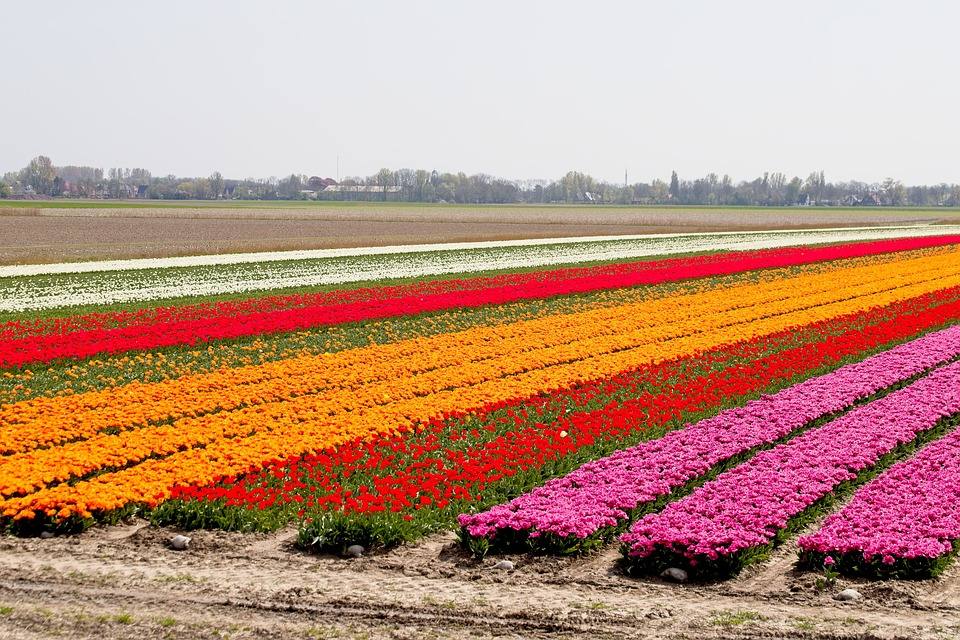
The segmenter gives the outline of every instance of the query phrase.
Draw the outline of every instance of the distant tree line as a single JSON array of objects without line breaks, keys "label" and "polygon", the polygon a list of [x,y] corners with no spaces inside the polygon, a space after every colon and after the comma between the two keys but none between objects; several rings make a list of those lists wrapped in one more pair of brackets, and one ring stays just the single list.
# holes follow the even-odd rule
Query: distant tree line
[{"label": "distant tree line", "polygon": [[372,200],[464,204],[559,203],[594,204],[776,206],[816,205],[825,206],[960,206],[960,184],[946,184],[907,186],[892,178],[879,183],[851,181],[827,182],[823,170],[810,173],[806,179],[777,172],[766,173],[753,180],[735,182],[727,175],[710,174],[693,180],[681,179],[674,170],[669,180],[615,184],[573,170],[557,180],[508,180],[484,174],[444,173],[419,169],[384,169],[367,177],[350,177],[338,182],[329,178],[296,173],[283,178],[229,180],[216,171],[207,177],[154,176],[143,168],[112,168],[108,170],[83,166],[55,166],[47,156],[38,156],[20,171],[9,172],[0,179],[0,198],[66,197],[107,199],[224,200]]}]

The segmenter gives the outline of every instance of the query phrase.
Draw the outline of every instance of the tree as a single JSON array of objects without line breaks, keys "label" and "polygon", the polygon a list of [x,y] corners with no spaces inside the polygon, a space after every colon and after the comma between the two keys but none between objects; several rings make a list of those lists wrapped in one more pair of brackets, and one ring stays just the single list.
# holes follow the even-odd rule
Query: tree
[{"label": "tree", "polygon": [[537,203],[544,203],[544,189],[542,184],[538,184],[534,186],[533,193],[533,201]]},{"label": "tree", "polygon": [[952,185],[950,191],[950,195],[945,201],[948,206],[956,207],[960,207],[960,185]]},{"label": "tree", "polygon": [[301,176],[297,174],[292,174],[277,184],[276,192],[277,196],[287,199],[302,199],[301,191],[304,182]]},{"label": "tree", "polygon": [[925,187],[915,186],[908,190],[907,198],[910,205],[915,206],[921,206],[925,204],[926,200],[926,191]]},{"label": "tree", "polygon": [[381,168],[374,178],[377,186],[381,187],[382,191],[382,197],[384,201],[387,199],[387,186],[394,186],[396,182],[394,172],[387,168]]},{"label": "tree", "polygon": [[132,184],[137,185],[145,185],[150,183],[152,175],[150,171],[142,168],[132,168],[129,173],[129,179]]},{"label": "tree", "polygon": [[654,179],[650,186],[649,193],[652,201],[658,203],[667,201],[670,193],[667,183],[659,179]]},{"label": "tree", "polygon": [[45,156],[38,156],[31,160],[27,167],[23,170],[21,180],[30,186],[37,194],[50,195],[52,191],[54,179],[56,174],[50,158]]},{"label": "tree", "polygon": [[210,191],[209,186],[209,181],[204,178],[198,178],[193,181],[193,197],[196,199],[206,199],[209,195]]},{"label": "tree", "polygon": [[9,197],[11,193],[11,189],[7,183],[3,181],[0,181],[0,198],[4,198]]},{"label": "tree", "polygon": [[209,178],[209,187],[211,195],[214,199],[216,199],[222,196],[224,189],[224,180],[222,174],[216,170]]},{"label": "tree", "polygon": [[669,195],[671,199],[675,201],[679,201],[680,195],[680,186],[678,176],[675,170],[672,173],[670,182],[669,191]]},{"label": "tree", "polygon": [[111,168],[108,170],[109,192],[109,196],[112,198],[121,198],[121,186],[123,182],[123,170],[120,168]]},{"label": "tree", "polygon": [[426,187],[430,184],[430,174],[425,170],[420,169],[415,171],[416,193],[416,199],[419,201],[428,201],[425,192]]},{"label": "tree", "polygon": [[902,206],[906,203],[907,193],[904,186],[901,182],[888,177],[882,184],[881,189],[886,204],[893,206]]},{"label": "tree", "polygon": [[819,203],[822,199],[826,183],[824,173],[822,170],[819,172],[812,172],[808,177],[804,186],[804,192],[808,194],[815,203]]},{"label": "tree", "polygon": [[397,171],[395,175],[397,186],[401,187],[403,199],[409,201],[416,199],[419,186],[416,172],[408,168],[402,168]]},{"label": "tree", "polygon": [[733,200],[735,189],[731,178],[728,174],[724,174],[719,186],[720,194],[719,203],[726,205],[731,204]]},{"label": "tree", "polygon": [[786,185],[785,192],[785,204],[790,205],[794,205],[798,203],[802,186],[802,182],[799,177],[795,177]]}]

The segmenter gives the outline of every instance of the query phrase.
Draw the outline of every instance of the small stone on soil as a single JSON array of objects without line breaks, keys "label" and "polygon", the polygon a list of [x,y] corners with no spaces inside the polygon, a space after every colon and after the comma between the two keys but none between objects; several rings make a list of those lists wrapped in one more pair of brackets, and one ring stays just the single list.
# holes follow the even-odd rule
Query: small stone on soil
[{"label": "small stone on soil", "polygon": [[834,596],[834,599],[841,601],[854,601],[859,600],[863,597],[857,590],[850,588],[841,591]]},{"label": "small stone on soil", "polygon": [[667,579],[682,583],[688,581],[688,573],[682,569],[674,567],[670,567],[662,572],[660,575],[661,578]]},{"label": "small stone on soil", "polygon": [[40,533],[40,538],[43,539],[50,539],[55,537],[55,533],[48,531],[44,531]]},{"label": "small stone on soil", "polygon": [[346,551],[346,555],[356,558],[361,557],[365,551],[365,549],[363,546],[355,544],[347,547]]},{"label": "small stone on soil", "polygon": [[191,541],[190,537],[182,535],[177,535],[170,539],[169,543],[171,547],[175,550],[186,550],[189,546]]}]

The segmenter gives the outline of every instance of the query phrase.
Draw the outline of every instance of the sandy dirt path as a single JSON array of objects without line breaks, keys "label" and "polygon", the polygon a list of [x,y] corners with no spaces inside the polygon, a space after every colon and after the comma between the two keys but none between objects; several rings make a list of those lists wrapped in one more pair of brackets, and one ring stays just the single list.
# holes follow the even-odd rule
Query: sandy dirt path
[{"label": "sandy dirt path", "polygon": [[[845,580],[824,593],[816,590],[813,576],[792,571],[793,549],[785,546],[766,562],[721,585],[676,585],[653,579],[631,579],[619,573],[615,547],[582,559],[512,557],[517,567],[511,572],[491,567],[499,558],[476,562],[458,550],[453,533],[440,534],[416,545],[357,559],[304,555],[292,548],[293,530],[267,535],[193,531],[194,542],[186,552],[171,551],[165,543],[176,532],[136,522],[120,526],[97,528],[79,536],[49,539],[0,538],[0,638],[319,638],[622,638],[952,638],[960,634],[960,572],[954,568],[939,580],[907,583],[857,583]],[[832,594],[848,585],[858,588],[865,598],[853,604],[833,601]]]}]

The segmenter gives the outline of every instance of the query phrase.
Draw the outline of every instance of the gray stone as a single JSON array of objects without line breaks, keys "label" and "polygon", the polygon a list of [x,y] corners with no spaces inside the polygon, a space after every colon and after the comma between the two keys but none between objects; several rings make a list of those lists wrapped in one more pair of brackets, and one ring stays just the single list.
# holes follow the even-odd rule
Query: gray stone
[{"label": "gray stone", "polygon": [[855,601],[859,600],[863,597],[857,590],[850,588],[841,591],[834,596],[834,599],[841,601]]},{"label": "gray stone", "polygon": [[688,581],[688,573],[682,569],[674,567],[670,567],[663,571],[660,575],[661,578],[667,579],[682,583]]},{"label": "gray stone", "polygon": [[186,550],[189,546],[191,541],[190,537],[182,535],[175,535],[169,542],[172,549],[176,550]]},{"label": "gray stone", "polygon": [[44,531],[40,533],[40,538],[43,539],[50,539],[55,537],[54,533],[50,531]]},{"label": "gray stone", "polygon": [[513,562],[509,560],[502,560],[493,565],[493,569],[504,570],[513,570],[515,567]]},{"label": "gray stone", "polygon": [[346,551],[346,555],[356,558],[361,557],[365,551],[364,547],[358,544],[354,544],[347,547]]}]

